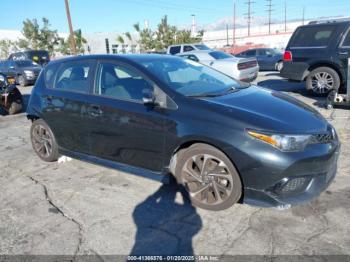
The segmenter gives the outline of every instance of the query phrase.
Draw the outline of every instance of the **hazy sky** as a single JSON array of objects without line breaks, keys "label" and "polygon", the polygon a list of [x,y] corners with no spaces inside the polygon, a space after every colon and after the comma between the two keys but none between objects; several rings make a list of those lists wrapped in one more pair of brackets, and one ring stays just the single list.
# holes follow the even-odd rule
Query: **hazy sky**
[{"label": "hazy sky", "polygon": [[[149,20],[150,26],[155,27],[163,15],[168,14],[170,23],[182,27],[191,25],[191,15],[195,13],[198,25],[203,26],[214,24],[219,20],[223,18],[232,16],[233,12],[233,4],[234,0],[70,0],[71,10],[74,29],[82,28],[83,32],[132,31],[132,26],[135,22],[139,22],[143,25],[145,19]],[[0,0],[1,19],[0,20],[0,29],[15,29],[20,30],[22,27],[22,21],[27,18],[37,18],[46,17],[50,20],[52,27],[60,32],[66,32],[68,28],[66,18],[64,0]],[[350,0],[272,0],[274,10],[272,16],[274,20],[284,20],[284,3],[287,2],[287,13],[289,19],[302,18],[303,5],[305,9],[306,18],[312,18],[324,16],[350,15]],[[267,0],[254,0],[252,7],[255,16],[260,22],[262,17],[266,17]],[[237,6],[237,15],[243,17],[247,10],[246,0],[236,0]]]}]

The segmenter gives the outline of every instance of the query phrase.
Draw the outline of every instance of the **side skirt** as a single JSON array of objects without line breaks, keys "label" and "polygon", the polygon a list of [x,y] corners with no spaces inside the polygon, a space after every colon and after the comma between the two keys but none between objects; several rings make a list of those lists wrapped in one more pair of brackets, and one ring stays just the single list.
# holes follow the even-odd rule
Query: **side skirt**
[{"label": "side skirt", "polygon": [[65,156],[95,164],[105,167],[132,174],[133,175],[142,177],[150,179],[156,181],[160,182],[167,183],[168,179],[168,174],[165,169],[163,172],[157,172],[142,168],[132,166],[125,164],[112,161],[81,153],[68,151],[60,148],[59,153]]}]

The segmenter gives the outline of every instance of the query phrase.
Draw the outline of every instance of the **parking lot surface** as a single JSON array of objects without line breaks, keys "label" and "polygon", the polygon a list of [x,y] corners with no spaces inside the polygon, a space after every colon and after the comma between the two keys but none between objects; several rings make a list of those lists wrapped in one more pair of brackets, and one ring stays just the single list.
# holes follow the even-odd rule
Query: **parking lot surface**
[{"label": "parking lot surface", "polygon": [[[0,116],[0,254],[67,255],[95,254],[99,255],[158,254],[261,255],[331,255],[350,254],[350,109],[339,109],[325,110],[324,99],[306,96],[303,83],[291,83],[279,78],[278,74],[273,72],[262,73],[257,80],[258,84],[267,88],[286,92],[316,108],[335,126],[342,142],[342,152],[340,157],[338,173],[334,182],[319,198],[308,204],[286,210],[266,209],[238,204],[227,210],[219,212],[211,212],[192,207],[188,202],[183,200],[175,184],[162,184],[161,179],[157,177],[148,178],[123,171],[110,169],[75,160],[58,164],[42,162],[32,151],[29,135],[30,123],[23,114],[15,116]],[[25,93],[30,94],[30,88],[26,88]]]}]

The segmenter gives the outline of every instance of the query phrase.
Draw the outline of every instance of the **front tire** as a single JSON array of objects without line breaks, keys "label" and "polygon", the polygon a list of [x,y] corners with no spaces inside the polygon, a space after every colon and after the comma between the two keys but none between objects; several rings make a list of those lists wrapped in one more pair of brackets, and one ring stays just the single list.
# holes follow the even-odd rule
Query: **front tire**
[{"label": "front tire", "polygon": [[309,75],[306,80],[306,87],[309,92],[316,95],[325,95],[329,93],[330,91],[334,90],[338,90],[340,86],[340,78],[337,72],[331,68],[327,67],[320,67],[315,69],[309,74]]},{"label": "front tire", "polygon": [[191,201],[193,205],[207,210],[218,211],[226,209],[238,202],[242,194],[242,185],[241,180],[236,169],[230,160],[224,153],[213,147],[205,144],[195,144],[184,151],[180,153],[176,166],[175,172],[175,176],[179,184],[183,185],[188,193]]},{"label": "front tire", "polygon": [[50,128],[43,119],[36,119],[32,124],[30,132],[31,134],[31,140],[33,148],[35,152],[40,158],[46,162],[54,162],[59,158],[58,147],[56,140]]}]

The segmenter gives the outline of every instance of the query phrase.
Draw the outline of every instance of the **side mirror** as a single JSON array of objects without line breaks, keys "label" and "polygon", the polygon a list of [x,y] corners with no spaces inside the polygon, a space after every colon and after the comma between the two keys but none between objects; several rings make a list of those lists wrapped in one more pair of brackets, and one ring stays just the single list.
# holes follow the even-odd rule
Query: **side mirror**
[{"label": "side mirror", "polygon": [[144,106],[145,105],[156,105],[156,100],[153,90],[147,89],[143,89],[142,94],[143,92],[143,98],[142,98]]}]

